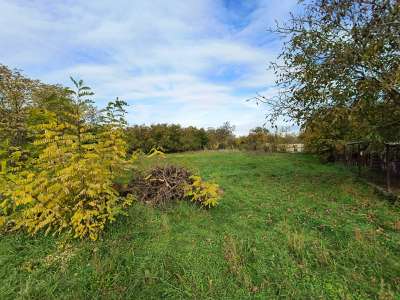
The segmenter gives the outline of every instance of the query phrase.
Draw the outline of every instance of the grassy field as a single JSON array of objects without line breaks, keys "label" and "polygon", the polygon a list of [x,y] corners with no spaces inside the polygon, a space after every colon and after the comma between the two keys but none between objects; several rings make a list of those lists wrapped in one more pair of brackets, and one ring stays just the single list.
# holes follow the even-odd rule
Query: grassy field
[{"label": "grassy field", "polygon": [[332,165],[322,165],[312,156],[297,154],[258,155],[235,152],[230,153],[206,152],[169,155],[168,161],[182,164],[198,172],[207,179],[217,181],[225,192],[219,207],[207,211],[188,203],[181,202],[163,209],[151,208],[137,203],[130,208],[128,217],[122,217],[108,228],[100,240],[95,242],[70,240],[66,236],[52,237],[37,236],[33,238],[22,234],[0,236],[0,299],[188,299],[273,299],[277,298],[306,299],[400,299],[400,208],[380,198],[343,167]]}]

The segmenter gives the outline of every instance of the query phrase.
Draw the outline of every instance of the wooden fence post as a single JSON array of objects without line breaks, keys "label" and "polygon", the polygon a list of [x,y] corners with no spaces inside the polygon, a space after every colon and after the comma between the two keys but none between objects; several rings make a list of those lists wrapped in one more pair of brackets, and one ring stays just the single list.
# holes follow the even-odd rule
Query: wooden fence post
[{"label": "wooden fence post", "polygon": [[391,179],[389,159],[389,148],[390,148],[388,144],[385,144],[385,151],[386,169],[386,177],[387,191],[390,192],[391,192]]},{"label": "wooden fence post", "polygon": [[361,156],[360,143],[358,143],[358,148],[357,146],[358,152],[358,176],[361,176]]}]

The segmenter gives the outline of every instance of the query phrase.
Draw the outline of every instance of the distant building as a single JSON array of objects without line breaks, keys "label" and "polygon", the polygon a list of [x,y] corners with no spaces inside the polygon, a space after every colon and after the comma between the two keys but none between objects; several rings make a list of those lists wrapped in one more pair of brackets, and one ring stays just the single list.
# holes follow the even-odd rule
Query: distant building
[{"label": "distant building", "polygon": [[280,152],[287,152],[291,153],[302,152],[304,151],[304,144],[298,143],[296,144],[279,144],[277,145],[279,153]]}]

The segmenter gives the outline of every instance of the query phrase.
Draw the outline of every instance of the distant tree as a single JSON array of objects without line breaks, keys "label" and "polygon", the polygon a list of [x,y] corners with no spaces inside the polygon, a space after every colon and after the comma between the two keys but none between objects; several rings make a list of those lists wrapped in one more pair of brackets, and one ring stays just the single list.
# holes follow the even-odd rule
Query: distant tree
[{"label": "distant tree", "polygon": [[263,127],[257,127],[250,130],[248,135],[245,139],[246,146],[247,150],[266,150],[268,146],[269,145],[267,145],[270,139],[269,135],[270,137],[269,130]]},{"label": "distant tree", "polygon": [[204,129],[198,129],[192,126],[190,126],[186,128],[181,129],[183,130],[182,137],[181,136],[182,151],[190,151],[203,149],[206,145],[208,140],[207,137],[206,133]]},{"label": "distant tree", "polygon": [[39,82],[30,79],[24,76],[17,70],[9,70],[5,65],[0,65],[0,139],[3,143],[6,139],[11,146],[22,146],[26,140],[28,131],[27,122],[29,111],[32,106],[32,96],[33,92],[40,84]]},{"label": "distant tree", "polygon": [[166,152],[176,152],[197,150],[201,150],[205,148],[208,142],[208,136],[205,130],[196,128],[192,126],[184,128],[176,124],[154,124],[150,126],[142,125],[137,125],[126,128],[127,136],[127,140],[129,147],[129,151],[131,152],[139,149],[145,152],[149,152],[154,147],[159,147]]},{"label": "distant tree", "polygon": [[259,127],[256,127],[250,130],[250,133],[258,133],[269,134],[269,130],[267,128],[258,126]]},{"label": "distant tree", "polygon": [[207,148],[211,150],[215,150],[218,149],[219,145],[219,141],[218,137],[216,133],[216,129],[211,127],[209,127],[206,132],[208,139]]},{"label": "distant tree", "polygon": [[234,145],[234,141],[235,137],[234,134],[235,126],[230,124],[230,122],[225,122],[222,126],[217,128],[215,131],[216,138],[218,142],[218,147],[219,149],[232,148]]}]

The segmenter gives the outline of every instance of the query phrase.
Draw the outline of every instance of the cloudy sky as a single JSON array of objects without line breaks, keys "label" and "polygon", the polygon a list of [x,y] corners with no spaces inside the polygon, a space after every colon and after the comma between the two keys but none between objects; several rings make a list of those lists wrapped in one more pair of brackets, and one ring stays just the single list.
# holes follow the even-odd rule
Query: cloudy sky
[{"label": "cloudy sky", "polygon": [[217,127],[227,120],[237,126],[236,134],[246,134],[249,129],[264,123],[264,109],[245,101],[257,93],[273,94],[275,90],[273,83],[274,79],[272,72],[267,70],[268,63],[275,59],[282,41],[265,30],[274,25],[275,20],[284,21],[290,11],[296,10],[296,0],[110,0],[65,0],[61,1],[47,0],[0,0],[0,62],[10,67],[22,69],[27,76],[51,83],[59,83],[70,86],[69,76],[84,80],[96,93],[95,99],[99,107],[117,96],[130,103],[128,118],[130,124],[173,123],[203,127]]}]

